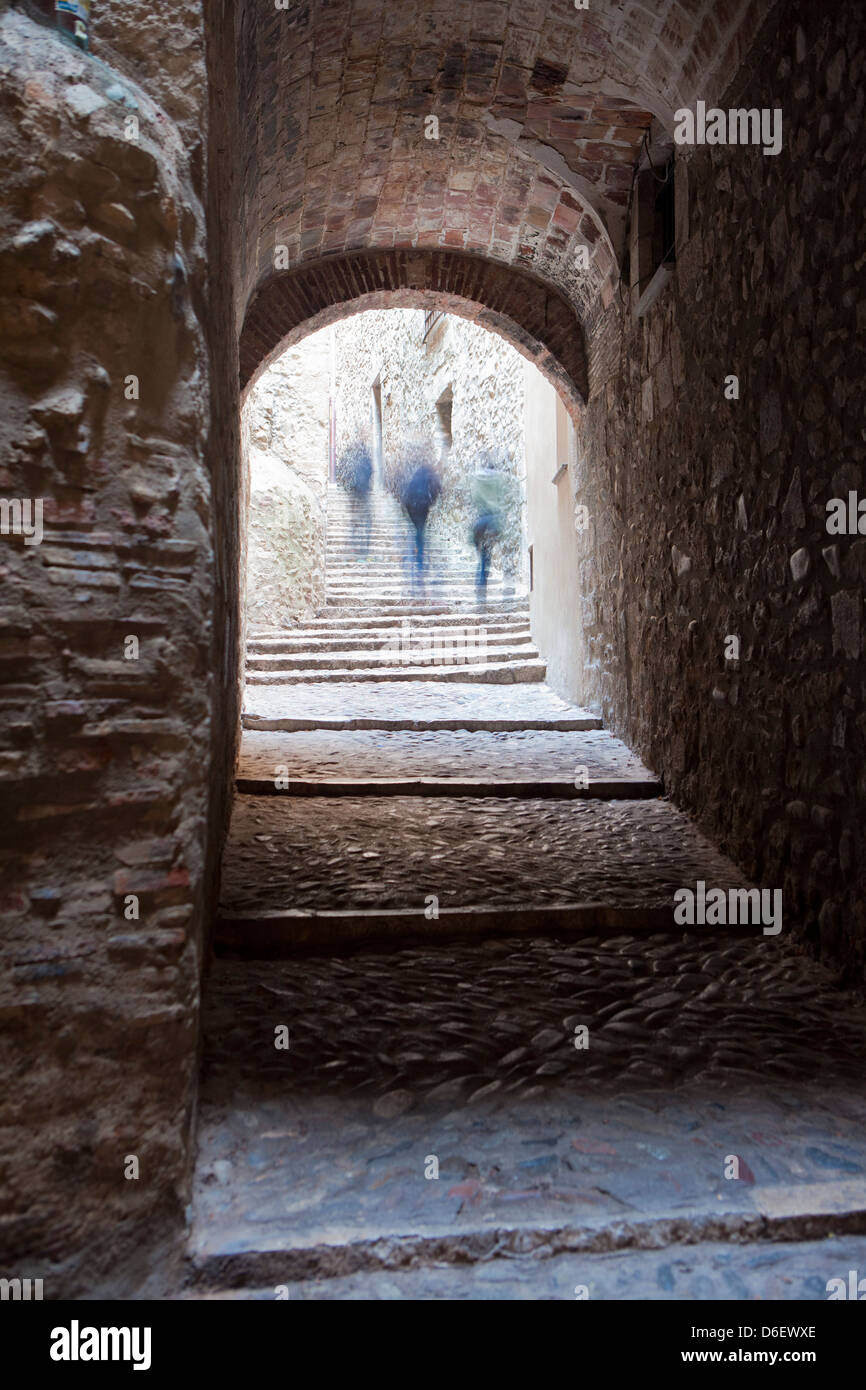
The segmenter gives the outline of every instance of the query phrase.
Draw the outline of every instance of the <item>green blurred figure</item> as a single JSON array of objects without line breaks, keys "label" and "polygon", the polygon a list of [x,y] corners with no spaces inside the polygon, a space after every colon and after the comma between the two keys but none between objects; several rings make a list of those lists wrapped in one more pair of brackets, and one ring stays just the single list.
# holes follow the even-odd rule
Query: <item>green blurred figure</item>
[{"label": "green blurred figure", "polygon": [[493,549],[502,534],[508,486],[507,476],[492,458],[488,457],[481,468],[470,478],[470,494],[475,520],[472,529],[472,538],[479,557],[479,562],[476,577],[476,593],[480,602],[485,600]]}]

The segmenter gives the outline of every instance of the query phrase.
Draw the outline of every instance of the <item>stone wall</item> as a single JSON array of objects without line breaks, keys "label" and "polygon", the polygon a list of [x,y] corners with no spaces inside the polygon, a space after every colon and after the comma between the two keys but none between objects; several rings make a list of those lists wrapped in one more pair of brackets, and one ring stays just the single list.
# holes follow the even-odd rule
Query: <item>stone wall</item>
[{"label": "stone wall", "polygon": [[[866,82],[866,17],[859,6],[819,7],[796,0],[768,24],[741,79],[720,105],[783,108],[784,148],[775,158],[747,146],[704,147],[679,162],[680,232],[676,276],[646,317],[636,321],[614,301],[594,335],[622,336],[614,371],[582,419],[579,494],[593,517],[582,544],[580,620],[588,656],[584,697],[663,777],[667,788],[743,866],[768,886],[782,887],[788,926],[800,926],[828,954],[862,970],[866,940],[863,861],[857,850],[866,809],[863,618],[866,540],[826,533],[826,502],[860,486],[866,449],[863,431],[864,323],[862,230],[866,192],[866,147],[862,139]],[[727,636],[739,637],[739,661],[725,660]],[[739,378],[739,399],[725,399],[725,380]]]},{"label": "stone wall", "polygon": [[326,495],[329,459],[331,329],[323,329],[282,354],[257,381],[245,400],[243,415],[249,473],[249,514],[245,622],[248,628],[280,628],[314,614],[324,605],[326,515]]},{"label": "stone wall", "polygon": [[[45,1297],[97,1290],[110,1270],[128,1260],[127,1277],[143,1283],[153,1243],[180,1229],[192,1146],[202,928],[209,816],[213,840],[226,790],[211,770],[211,712],[215,689],[231,723],[232,661],[214,673],[214,572],[211,536],[211,423],[208,280],[203,213],[187,143],[145,90],[12,9],[0,13],[3,161],[0,248],[2,499],[43,505],[41,544],[20,533],[0,534],[0,617],[3,939],[0,1012],[3,1022],[2,1268],[45,1279]],[[230,579],[220,586],[229,611],[234,605]],[[137,139],[125,125],[130,114],[140,121]]]},{"label": "stone wall", "polygon": [[[509,343],[474,323],[452,315],[439,317],[425,341],[423,310],[396,310],[358,313],[337,326],[337,455],[358,438],[372,445],[371,388],[378,380],[381,390],[383,459],[386,485],[395,488],[405,460],[414,450],[427,451],[440,469],[444,490],[430,517],[430,531],[457,549],[471,547],[472,509],[468,478],[489,451],[513,477],[511,508],[503,541],[497,549],[496,562],[509,575],[522,575],[524,560],[522,503],[524,471],[524,359]],[[447,448],[437,404],[451,392],[451,445]]]}]

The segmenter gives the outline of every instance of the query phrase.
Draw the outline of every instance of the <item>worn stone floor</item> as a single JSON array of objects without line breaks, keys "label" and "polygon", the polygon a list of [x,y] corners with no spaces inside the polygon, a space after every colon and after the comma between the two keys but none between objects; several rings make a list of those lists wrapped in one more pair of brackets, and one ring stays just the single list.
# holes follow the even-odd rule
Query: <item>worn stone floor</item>
[{"label": "worn stone floor", "polygon": [[[417,1271],[406,1297],[556,1297],[568,1294],[586,1257],[629,1248],[664,1247],[665,1255],[637,1270],[605,1264],[597,1296],[809,1296],[815,1279],[835,1277],[838,1239],[866,1233],[866,1102],[860,1084],[866,1052],[866,1026],[861,1003],[823,969],[777,940],[708,942],[694,934],[608,940],[483,942],[272,962],[218,961],[209,988],[192,1261],[205,1287],[301,1284],[297,1296],[315,1296],[315,1278],[353,1276],[362,1270]],[[790,1241],[820,1233],[823,1252],[811,1251],[807,1274],[784,1256]],[[502,1259],[500,1274],[459,1271],[460,1262]],[[687,1292],[695,1259],[704,1295]],[[288,1028],[287,1049],[274,1047],[280,1027]],[[784,1241],[766,1263],[766,1240]],[[733,1156],[739,1176],[725,1176]]]},{"label": "worn stone floor", "polygon": [[589,778],[645,781],[651,776],[638,758],[621,742],[602,730],[572,732],[536,730],[494,731],[400,731],[362,730],[339,732],[316,730],[294,734],[250,730],[244,735],[238,777],[272,779],[278,767],[287,767],[290,778],[319,778],[350,776],[369,780],[396,777],[521,779],[529,783],[544,778],[573,781],[577,766],[585,767]]},{"label": "worn stone floor", "polygon": [[469,905],[508,906],[572,902],[636,908],[669,905],[677,888],[701,880],[720,888],[742,886],[746,881],[694,826],[687,816],[663,800],[564,801],[532,799],[377,797],[331,799],[238,796],[235,803],[225,861],[222,905],[225,912],[272,912],[287,908],[318,910],[343,907],[413,908],[422,913],[429,894],[443,906]]},{"label": "worn stone floor", "polygon": [[535,729],[569,730],[601,728],[601,719],[568,703],[542,683],[503,685],[390,681],[357,683],[349,681],[309,685],[287,683],[276,686],[247,686],[243,719],[246,729],[284,729],[289,730],[373,728],[386,729],[454,729],[490,731]]}]

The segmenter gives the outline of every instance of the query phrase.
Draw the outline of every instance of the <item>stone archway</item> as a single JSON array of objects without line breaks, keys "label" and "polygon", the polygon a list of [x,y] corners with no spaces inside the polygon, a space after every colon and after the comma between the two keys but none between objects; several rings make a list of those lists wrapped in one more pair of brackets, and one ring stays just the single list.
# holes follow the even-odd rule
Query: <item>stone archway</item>
[{"label": "stone archway", "polygon": [[241,388],[244,392],[277,354],[307,334],[361,309],[407,307],[436,308],[471,319],[508,340],[562,391],[573,409],[586,403],[590,391],[583,329],[574,311],[561,293],[523,270],[497,265],[480,257],[445,251],[395,250],[336,257],[269,278],[255,295],[246,314],[239,347]]}]

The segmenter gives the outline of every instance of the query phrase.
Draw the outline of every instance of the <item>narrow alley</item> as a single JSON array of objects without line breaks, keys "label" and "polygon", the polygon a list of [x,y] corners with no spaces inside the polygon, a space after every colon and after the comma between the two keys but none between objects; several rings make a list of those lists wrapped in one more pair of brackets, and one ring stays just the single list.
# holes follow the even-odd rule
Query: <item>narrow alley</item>
[{"label": "narrow alley", "polygon": [[[831,0],[71,0],[0,0],[0,1005],[0,1301],[33,1305],[4,1324],[24,1367],[98,1359],[205,1380],[285,1373],[289,1322],[262,1301],[590,1301],[580,1352],[628,1381],[703,1357],[702,1338],[729,1329],[718,1359],[858,1363],[857,1323],[834,1304],[866,1300],[866,423],[865,418],[866,6]],[[789,1347],[779,1329],[806,1326],[816,1345]]]}]

